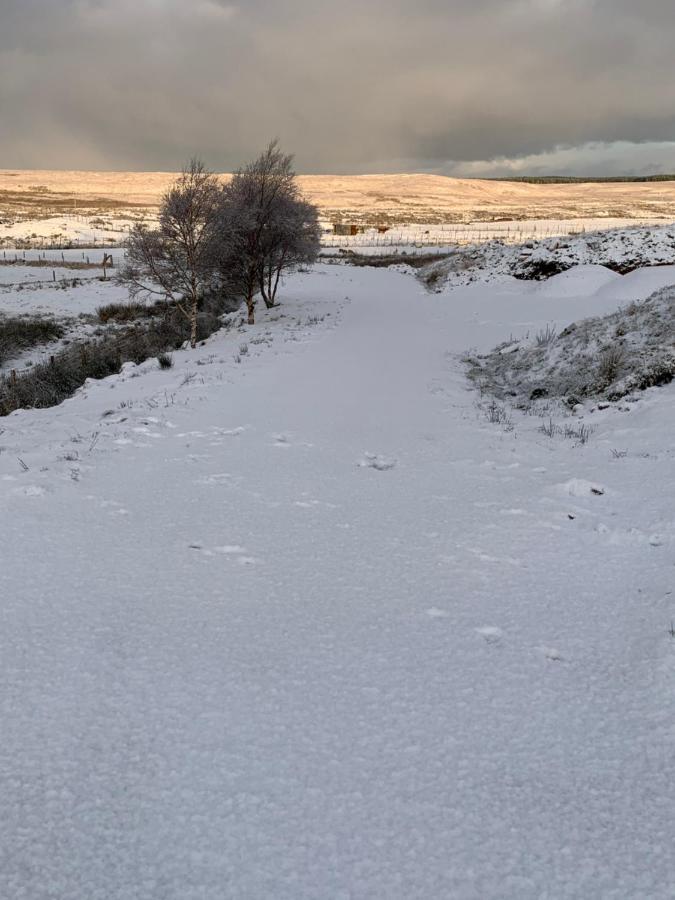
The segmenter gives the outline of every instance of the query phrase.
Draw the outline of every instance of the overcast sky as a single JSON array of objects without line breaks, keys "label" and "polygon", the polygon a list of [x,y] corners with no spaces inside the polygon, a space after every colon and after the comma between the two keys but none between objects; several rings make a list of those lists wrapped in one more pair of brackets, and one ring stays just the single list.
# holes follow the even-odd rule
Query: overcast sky
[{"label": "overcast sky", "polygon": [[195,153],[219,171],[231,170],[256,153],[274,135],[296,156],[298,171],[322,173],[421,171],[474,175],[517,173],[605,174],[675,172],[675,2],[669,0],[221,0],[0,0],[0,168],[62,168],[174,170]]}]

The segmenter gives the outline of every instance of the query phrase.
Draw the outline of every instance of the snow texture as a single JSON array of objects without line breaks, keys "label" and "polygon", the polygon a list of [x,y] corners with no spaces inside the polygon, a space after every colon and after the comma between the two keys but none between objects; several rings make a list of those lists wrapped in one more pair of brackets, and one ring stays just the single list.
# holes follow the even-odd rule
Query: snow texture
[{"label": "snow texture", "polygon": [[181,900],[341,898],[672,898],[673,890],[675,643],[668,629],[675,616],[675,388],[652,388],[624,412],[613,406],[585,414],[595,433],[583,447],[541,436],[538,419],[514,412],[510,431],[485,420],[459,357],[471,345],[480,351],[556,321],[612,312],[619,302],[593,278],[576,280],[573,296],[544,297],[514,281],[432,295],[409,273],[320,265],[287,281],[280,309],[261,313],[257,325],[215,335],[195,351],[176,352],[169,371],[150,361],[85,387],[58,408],[14,413],[0,422],[0,722],[0,897],[10,900]]}]

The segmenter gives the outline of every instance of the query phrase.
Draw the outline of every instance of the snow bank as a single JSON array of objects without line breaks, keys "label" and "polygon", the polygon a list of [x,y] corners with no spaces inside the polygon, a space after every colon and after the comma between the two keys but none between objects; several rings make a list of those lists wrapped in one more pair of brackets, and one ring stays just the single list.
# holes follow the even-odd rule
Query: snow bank
[{"label": "snow bank", "polygon": [[519,246],[507,245],[499,241],[459,248],[442,261],[433,262],[420,269],[419,276],[429,289],[438,291],[475,282],[488,283],[507,274],[525,280],[539,281],[581,265],[605,266],[623,274],[641,267],[675,263],[675,229],[671,225],[660,227],[632,228],[586,233],[565,238],[551,238],[537,242],[531,241]]},{"label": "snow bank", "polygon": [[606,316],[586,319],[571,324],[559,334],[550,326],[522,340],[510,340],[486,355],[471,357],[469,375],[487,391],[524,407],[544,398],[565,400],[571,408],[583,398],[600,396],[614,401],[633,391],[670,383],[675,375],[675,286],[657,292],[641,303],[634,302]]}]

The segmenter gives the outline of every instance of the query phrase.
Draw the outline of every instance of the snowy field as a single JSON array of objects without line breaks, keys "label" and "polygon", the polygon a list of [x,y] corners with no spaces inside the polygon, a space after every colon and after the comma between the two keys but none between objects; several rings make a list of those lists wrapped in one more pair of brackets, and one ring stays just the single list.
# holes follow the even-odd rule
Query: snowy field
[{"label": "snowy field", "polygon": [[0,224],[0,247],[30,246],[36,248],[60,247],[62,244],[114,246],[123,242],[135,220],[128,216],[109,219],[94,218],[75,214],[52,217],[27,218]]},{"label": "snowy field", "polygon": [[[406,270],[320,265],[286,283],[280,310],[260,311],[259,324],[217,333],[197,350],[176,352],[169,371],[150,361],[85,387],[58,408],[16,412],[0,421],[0,649],[2,737],[0,744],[0,897],[15,900],[219,900],[223,898],[515,898],[672,898],[675,882],[673,853],[675,621],[675,385],[648,390],[635,402],[582,410],[574,419],[594,429],[585,445],[540,433],[541,420],[512,411],[509,423],[492,424],[467,380],[462,355],[545,327],[603,314],[675,281],[674,268],[654,268],[622,276],[590,265],[536,284],[510,278],[430,292]],[[62,311],[68,291],[0,292],[2,311],[28,311],[23,299]]]}]

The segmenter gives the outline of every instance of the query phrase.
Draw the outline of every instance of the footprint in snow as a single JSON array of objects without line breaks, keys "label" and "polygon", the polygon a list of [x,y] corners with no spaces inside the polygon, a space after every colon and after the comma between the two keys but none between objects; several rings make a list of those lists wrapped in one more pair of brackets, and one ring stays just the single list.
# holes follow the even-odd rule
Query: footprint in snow
[{"label": "footprint in snow", "polygon": [[188,549],[195,551],[206,557],[213,557],[217,555],[221,555],[236,560],[241,566],[252,566],[257,564],[259,560],[253,556],[247,555],[245,547],[234,544],[222,545],[211,548],[207,548],[200,542],[193,542],[188,545]]},{"label": "footprint in snow", "polygon": [[226,484],[232,482],[233,476],[229,473],[215,473],[200,478],[195,481],[196,484],[204,485],[215,484]]},{"label": "footprint in snow", "polygon": [[214,429],[214,434],[218,436],[229,436],[233,437],[243,434],[248,426],[239,426],[229,429],[222,429],[218,428]]},{"label": "footprint in snow", "polygon": [[555,648],[547,646],[541,646],[536,648],[540,654],[541,654],[547,659],[551,661],[564,661],[564,658],[560,652]]},{"label": "footprint in snow", "polygon": [[362,468],[372,468],[378,471],[386,471],[392,469],[396,466],[397,461],[394,459],[370,453],[365,453],[363,458],[358,462],[358,466]]},{"label": "footprint in snow", "polygon": [[476,633],[483,637],[488,644],[499,644],[503,637],[503,632],[501,628],[494,626],[483,626],[475,629]]},{"label": "footprint in snow", "polygon": [[573,497],[601,496],[605,494],[606,490],[602,485],[582,479],[575,478],[557,486],[560,492]]},{"label": "footprint in snow", "polygon": [[445,610],[436,607],[432,607],[426,610],[426,615],[434,619],[444,619],[449,617],[449,613]]},{"label": "footprint in snow", "polygon": [[46,488],[36,485],[30,485],[16,489],[12,493],[33,498],[44,497],[48,492]]}]

